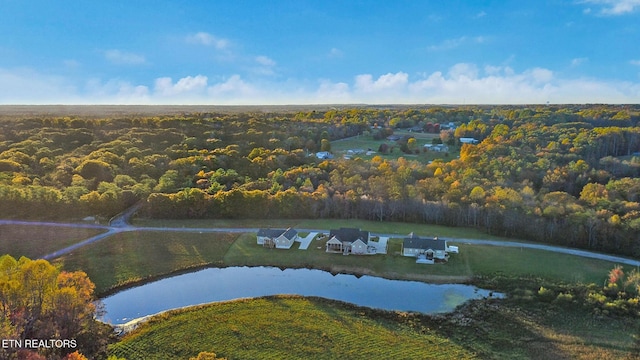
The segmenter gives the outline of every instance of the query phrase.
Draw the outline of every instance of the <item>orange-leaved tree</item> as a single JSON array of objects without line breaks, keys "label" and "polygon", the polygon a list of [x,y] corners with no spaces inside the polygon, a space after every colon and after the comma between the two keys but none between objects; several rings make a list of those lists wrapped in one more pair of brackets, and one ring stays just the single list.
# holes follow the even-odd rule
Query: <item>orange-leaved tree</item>
[{"label": "orange-leaved tree", "polygon": [[[0,338],[13,341],[14,346],[3,347],[0,351],[0,358],[16,358],[21,347],[19,344],[25,345],[29,339],[29,350],[37,351],[41,355],[45,355],[47,359],[57,359],[75,351],[91,357],[104,353],[110,332],[110,327],[95,320],[97,311],[93,292],[95,287],[85,272],[64,272],[44,259],[33,260],[23,257],[17,260],[9,255],[0,256]],[[34,347],[33,340],[44,341]]]}]

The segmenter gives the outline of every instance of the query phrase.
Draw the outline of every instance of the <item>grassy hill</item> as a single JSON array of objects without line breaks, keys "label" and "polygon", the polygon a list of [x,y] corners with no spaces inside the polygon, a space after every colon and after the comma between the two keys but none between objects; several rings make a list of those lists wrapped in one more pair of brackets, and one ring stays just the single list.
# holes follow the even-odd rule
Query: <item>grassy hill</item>
[{"label": "grassy hill", "polygon": [[415,314],[374,310],[318,298],[305,298],[294,296],[274,296],[212,304],[165,313],[142,325],[110,348],[110,354],[129,359],[188,359],[203,351],[210,351],[230,359],[489,359],[633,359],[633,321],[598,319],[576,308],[569,307],[562,309],[543,304],[530,304],[524,310],[521,303],[504,301],[500,304],[480,301],[471,303],[453,314],[433,317]]}]

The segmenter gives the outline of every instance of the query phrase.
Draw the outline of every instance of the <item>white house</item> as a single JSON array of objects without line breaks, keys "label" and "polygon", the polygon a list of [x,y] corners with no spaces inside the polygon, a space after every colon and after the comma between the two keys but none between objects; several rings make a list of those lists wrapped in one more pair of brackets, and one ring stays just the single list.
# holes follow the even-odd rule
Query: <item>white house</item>
[{"label": "white house", "polygon": [[298,238],[298,234],[296,230],[289,228],[287,229],[260,229],[257,233],[257,244],[265,247],[281,249],[290,249],[293,244]]},{"label": "white house", "polygon": [[448,261],[449,256],[448,252],[458,253],[458,247],[449,247],[445,239],[438,239],[437,237],[431,238],[421,238],[412,233],[403,240],[402,248],[401,252],[403,256],[414,257],[420,260],[425,260],[420,262],[425,263],[444,262]]},{"label": "white house", "polygon": [[318,152],[314,155],[319,159],[333,159],[333,155],[330,152],[324,151],[320,152]]},{"label": "white house", "polygon": [[424,147],[426,150],[438,152],[448,152],[449,150],[448,146],[444,144],[435,144],[437,145],[429,144],[425,144]]},{"label": "white house", "polygon": [[463,144],[478,144],[479,142],[480,141],[474,138],[462,137],[458,140]]},{"label": "white house", "polygon": [[354,228],[342,228],[330,231],[329,239],[326,244],[326,252],[335,253],[342,253],[346,255],[351,254],[358,254],[358,255],[370,253],[368,244],[370,237],[369,232]]}]

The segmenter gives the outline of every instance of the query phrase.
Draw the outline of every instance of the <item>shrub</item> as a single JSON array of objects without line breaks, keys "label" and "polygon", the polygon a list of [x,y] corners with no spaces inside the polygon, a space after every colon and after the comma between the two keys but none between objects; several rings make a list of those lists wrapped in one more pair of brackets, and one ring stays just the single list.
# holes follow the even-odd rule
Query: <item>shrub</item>
[{"label": "shrub", "polygon": [[553,301],[556,296],[554,291],[541,286],[539,290],[538,291],[538,296],[540,300],[545,302],[549,302]]},{"label": "shrub", "polygon": [[573,302],[574,298],[574,297],[572,294],[568,293],[559,293],[556,298],[555,301],[556,303],[563,304],[567,304]]}]

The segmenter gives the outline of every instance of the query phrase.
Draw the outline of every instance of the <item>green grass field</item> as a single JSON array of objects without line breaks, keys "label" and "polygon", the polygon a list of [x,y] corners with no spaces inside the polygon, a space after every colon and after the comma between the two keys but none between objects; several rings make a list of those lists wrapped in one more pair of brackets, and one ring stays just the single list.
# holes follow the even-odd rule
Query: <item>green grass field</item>
[{"label": "green grass field", "polygon": [[63,227],[40,225],[0,225],[0,254],[8,254],[16,258],[23,256],[33,259],[43,256],[104,232],[105,230],[95,229]]},{"label": "green grass field", "polygon": [[420,333],[407,324],[398,321],[375,318],[353,307],[314,298],[287,297],[283,296],[214,304],[161,316],[149,323],[111,347],[111,353],[129,359],[187,359],[195,356],[201,351],[212,351],[232,359],[396,359],[425,358],[430,355],[434,359],[474,359],[474,354],[435,332]]},{"label": "green grass field", "polygon": [[224,266],[222,259],[238,235],[234,234],[208,234],[140,231],[120,233],[98,242],[86,246],[56,260],[63,263],[65,271],[82,270],[87,273],[96,286],[96,293],[101,294],[117,286],[130,284],[177,272],[204,266]]},{"label": "green grass field", "polygon": [[[348,154],[348,150],[364,150],[365,153],[354,155],[351,158],[360,158],[369,160],[375,156],[380,156],[385,159],[395,159],[402,157],[408,160],[414,160],[425,164],[436,159],[441,159],[445,161],[451,160],[455,158],[459,155],[460,147],[450,147],[449,153],[432,152],[434,151],[422,152],[424,144],[432,144],[433,138],[439,138],[439,134],[421,133],[411,133],[405,130],[397,130],[394,134],[401,136],[408,135],[416,138],[416,149],[420,150],[419,154],[404,154],[397,145],[395,141],[383,140],[374,140],[371,135],[367,136],[362,135],[334,141],[331,142],[331,152],[337,157],[341,157]],[[381,144],[384,143],[390,146],[395,146],[395,149],[390,154],[382,154],[377,152]],[[366,155],[366,151],[370,149],[376,153],[371,155]]]},{"label": "green grass field", "polygon": [[476,245],[459,244],[460,254],[452,254],[447,264],[424,265],[416,264],[414,259],[400,255],[402,239],[398,238],[389,239],[388,255],[356,256],[325,253],[325,241],[314,240],[308,250],[298,250],[296,245],[289,250],[266,249],[256,245],[254,234],[246,234],[239,237],[229,250],[224,259],[225,265],[250,266],[269,265],[291,267],[308,267],[325,269],[334,272],[345,272],[372,275],[395,279],[408,279],[435,282],[458,282],[467,281],[476,276],[484,276],[501,275],[517,277],[539,277],[554,281],[573,283],[594,283],[601,284],[606,278],[608,272],[615,264],[610,262],[539,250]]},{"label": "green grass field", "polygon": [[290,227],[298,229],[322,229],[328,230],[343,227],[355,227],[375,233],[394,234],[405,236],[412,232],[421,236],[438,236],[442,238],[459,238],[482,239],[512,241],[516,240],[487,234],[476,229],[460,227],[450,227],[424,224],[371,221],[355,219],[230,219],[182,220],[134,219],[132,224],[142,227],[174,227],[197,228],[285,228]]},{"label": "green grass field", "polygon": [[56,260],[63,263],[66,270],[83,269],[96,285],[96,293],[103,294],[117,288],[191,269],[209,266],[269,266],[299,268],[317,268],[337,273],[341,272],[377,276],[394,279],[406,279],[433,282],[469,282],[476,276],[503,275],[517,277],[539,277],[553,281],[572,283],[602,283],[615,263],[538,250],[459,244],[461,254],[452,254],[447,264],[419,265],[411,258],[400,256],[402,238],[389,239],[387,255],[357,256],[325,253],[325,240],[313,240],[308,250],[299,250],[297,242],[290,250],[270,249],[257,245],[255,233],[235,234],[163,232],[138,231],[118,234],[80,249]]},{"label": "green grass field", "polygon": [[506,301],[499,304],[477,302],[470,304],[453,314],[434,317],[412,314],[379,311],[323,299],[291,296],[275,296],[212,304],[174,311],[157,316],[110,347],[110,354],[131,359],[185,359],[196,356],[200,351],[208,351],[232,359],[567,359],[571,358],[595,360],[632,358],[633,338],[629,328],[633,326],[633,321],[597,319],[579,309],[531,305],[525,311],[520,304]]},{"label": "green grass field", "polygon": [[[463,308],[450,315],[433,317],[387,313],[315,298],[273,297],[209,305],[162,315],[112,346],[111,354],[132,359],[185,359],[204,351],[212,351],[232,359],[249,358],[269,359],[326,358],[453,358],[512,359],[549,358],[616,359],[627,357],[634,345],[632,320],[596,317],[580,308],[558,308],[554,305],[515,299],[503,301],[499,305],[481,304],[481,308]],[[242,234],[142,231],[120,233],[77,250],[59,259],[65,270],[85,270],[96,285],[96,291],[100,296],[122,287],[201,267],[212,266],[249,266],[310,267],[332,271],[435,282],[469,282],[476,276],[504,275],[516,281],[520,278],[537,278],[541,281],[602,284],[613,263],[538,250],[459,244],[460,254],[452,254],[447,264],[419,265],[413,259],[400,256],[402,236],[412,231],[422,235],[470,238],[491,238],[475,230],[418,225],[339,220],[215,220],[210,221],[137,221],[137,225],[181,227],[272,227],[325,228],[355,226],[375,232],[400,234],[397,238],[389,239],[388,255],[350,256],[324,253],[325,240],[314,240],[308,250],[300,250],[297,243],[291,250],[274,250],[257,245],[254,232]],[[54,239],[58,246],[65,242],[68,234]]]}]

